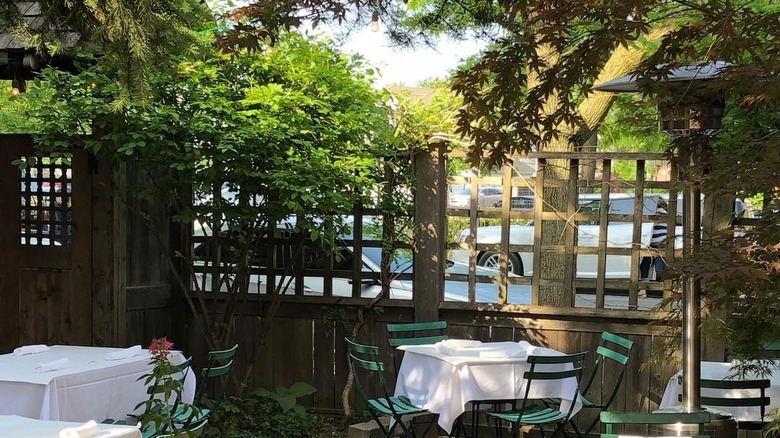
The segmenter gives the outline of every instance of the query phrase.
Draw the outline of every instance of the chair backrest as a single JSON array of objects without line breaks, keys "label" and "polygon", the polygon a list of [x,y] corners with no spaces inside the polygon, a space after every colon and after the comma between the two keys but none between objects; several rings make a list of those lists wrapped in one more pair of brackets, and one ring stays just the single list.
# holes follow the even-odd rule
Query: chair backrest
[{"label": "chair backrest", "polygon": [[223,350],[209,351],[207,358],[207,363],[200,373],[201,380],[196,391],[194,402],[196,406],[202,407],[202,399],[210,381],[216,380],[212,410],[216,410],[222,402],[229,383],[228,375],[233,365],[233,359],[238,347],[238,343],[231,348]]},{"label": "chair backrest", "polygon": [[431,321],[433,322],[411,323],[389,324],[386,327],[389,336],[388,343],[390,347],[397,347],[403,345],[411,345],[432,344],[448,338],[444,331],[447,327],[447,321]]},{"label": "chair backrest", "polygon": [[385,327],[388,333],[388,344],[391,348],[394,364],[397,370],[399,367],[399,359],[401,355],[396,353],[396,347],[407,345],[415,345],[432,344],[449,338],[444,332],[447,327],[447,321],[434,321],[430,322],[389,324]]},{"label": "chair backrest", "polygon": [[[766,389],[770,387],[770,380],[766,379],[750,380],[727,380],[701,379],[700,384],[703,393],[700,399],[702,405],[720,407],[758,407],[760,410],[760,418],[765,418],[765,409],[770,403],[770,398],[765,395]],[[750,390],[755,395],[747,396],[734,395],[734,391],[740,390]],[[710,393],[704,394],[704,389],[713,389],[722,390],[721,394],[714,396]]]},{"label": "chair backrest", "polygon": [[762,346],[766,357],[775,359],[780,357],[780,342],[765,342]]},{"label": "chair backrest", "polygon": [[671,412],[655,413],[613,412],[603,411],[600,415],[600,422],[606,426],[605,433],[601,434],[601,438],[616,438],[620,435],[614,433],[613,428],[614,425],[626,425],[630,424],[643,425],[663,425],[686,424],[694,424],[698,425],[698,433],[693,435],[687,435],[692,437],[703,438],[707,436],[703,434],[703,425],[710,422],[710,413],[705,411],[695,412]]},{"label": "chair backrest", "polygon": [[380,358],[380,352],[378,347],[358,343],[345,338],[353,374],[353,379],[356,391],[365,404],[367,408],[371,409],[369,400],[371,399],[367,391],[369,386],[378,386],[387,402],[387,406],[392,409],[394,404],[390,402],[390,396],[386,386],[386,381],[384,375],[384,365]]},{"label": "chair backrest", "polygon": [[588,379],[582,389],[582,393],[587,394],[596,379],[603,381],[604,365],[607,360],[613,361],[621,365],[619,374],[613,381],[613,385],[601,385],[600,398],[597,400],[593,399],[592,402],[599,405],[605,409],[609,407],[616,396],[624,378],[627,364],[634,342],[618,335],[604,331],[601,336],[600,342],[596,350],[596,356],[592,371],[590,373]]},{"label": "chair backrest", "polygon": [[[562,399],[573,400],[577,400],[579,396],[579,380],[582,373],[583,363],[587,354],[585,351],[579,353],[550,356],[538,356],[534,355],[528,356],[527,360],[530,365],[530,370],[525,372],[523,376],[526,381],[526,390],[522,401],[520,405],[520,412],[525,411],[526,407],[533,407],[533,400],[530,396],[534,385],[534,381],[543,381],[547,382],[556,381],[563,381],[567,379],[574,379],[574,384],[570,395],[562,394]],[[575,403],[571,403],[567,418],[571,416]],[[560,365],[552,368],[558,368],[553,370],[548,365]]]}]

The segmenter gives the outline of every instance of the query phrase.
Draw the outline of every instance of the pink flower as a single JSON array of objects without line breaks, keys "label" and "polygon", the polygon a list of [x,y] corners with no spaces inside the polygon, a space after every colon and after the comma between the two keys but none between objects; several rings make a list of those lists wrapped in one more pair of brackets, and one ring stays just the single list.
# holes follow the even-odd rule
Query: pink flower
[{"label": "pink flower", "polygon": [[150,353],[154,356],[167,356],[174,344],[168,340],[166,336],[161,338],[153,339],[149,347]]}]

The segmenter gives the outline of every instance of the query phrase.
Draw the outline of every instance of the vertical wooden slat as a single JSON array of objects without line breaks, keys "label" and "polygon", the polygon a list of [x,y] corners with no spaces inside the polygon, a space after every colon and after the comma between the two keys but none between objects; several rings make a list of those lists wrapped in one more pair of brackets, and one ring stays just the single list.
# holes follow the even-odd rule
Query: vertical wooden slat
[{"label": "vertical wooden slat", "polygon": [[[637,281],[640,275],[639,265],[641,261],[640,253],[642,237],[642,225],[644,209],[644,185],[645,167],[646,163],[643,159],[636,162],[636,175],[634,201],[632,240],[631,262],[630,285],[629,289],[628,308],[633,309],[637,308],[638,302],[638,285]],[[652,225],[650,234],[652,237]],[[650,269],[654,269],[651,264]]]},{"label": "vertical wooden slat", "polygon": [[612,171],[611,160],[603,160],[602,179],[601,189],[602,189],[599,213],[599,234],[597,264],[596,306],[596,308],[604,308],[605,300],[605,278],[607,254],[608,230],[608,219],[610,200],[611,178]]},{"label": "vertical wooden slat", "polygon": [[[393,252],[396,244],[395,219],[394,215],[386,213],[382,215],[382,244],[380,270],[380,282],[382,289],[382,295],[385,299],[390,297],[389,292],[392,279],[390,269],[392,260],[395,255]],[[395,179],[393,171],[386,158],[384,165],[384,195],[388,201],[392,198],[393,186]],[[445,230],[444,235],[448,235]]]},{"label": "vertical wooden slat", "polygon": [[[678,216],[677,218],[678,192],[677,190],[678,164],[675,158],[670,161],[670,185],[668,205],[667,228],[667,242],[665,252],[665,262],[669,265],[675,258],[675,241],[676,243]],[[672,280],[668,275],[664,282],[664,298],[668,300],[672,292],[673,287]]]},{"label": "vertical wooden slat", "polygon": [[490,342],[509,341],[514,341],[514,331],[512,327],[499,327],[495,326],[490,329]]},{"label": "vertical wooden slat", "polygon": [[575,306],[576,294],[574,287],[574,281],[577,271],[577,262],[574,249],[578,229],[577,224],[573,219],[578,209],[578,196],[579,160],[571,159],[569,165],[569,183],[567,199],[567,225],[565,231],[565,254],[567,261],[564,274],[564,287],[568,292],[570,300],[567,304],[572,307]]},{"label": "vertical wooden slat", "polygon": [[350,367],[347,354],[346,345],[344,340],[349,334],[340,323],[334,327],[334,355],[333,366],[334,372],[335,400],[335,408],[343,409],[342,396],[342,392],[346,385],[349,374]]},{"label": "vertical wooden slat", "polygon": [[[98,163],[100,169],[93,177],[93,224],[92,261],[93,313],[92,329],[94,346],[116,346],[125,345],[127,332],[125,278],[127,270],[126,243],[126,215],[118,213],[124,209],[119,196],[111,196],[112,193],[120,193],[124,190],[126,166],[122,165],[114,172],[103,163]],[[182,268],[182,273],[187,272]]]},{"label": "vertical wooden slat", "polygon": [[542,239],[542,233],[543,225],[542,216],[544,205],[544,169],[546,165],[546,160],[540,158],[538,162],[535,187],[534,215],[533,270],[531,305],[538,305],[539,301],[541,265]]},{"label": "vertical wooden slat", "polygon": [[363,208],[362,204],[357,204],[354,210],[353,217],[353,248],[352,252],[353,260],[351,276],[352,288],[352,297],[360,297],[362,290],[361,276],[362,270],[362,252],[363,230]]},{"label": "vertical wooden slat", "polygon": [[500,259],[498,292],[498,303],[503,304],[507,303],[508,292],[507,287],[508,265],[509,242],[510,236],[511,181],[512,173],[512,166],[504,163],[502,171],[502,203],[501,216]]},{"label": "vertical wooden slat", "polygon": [[[334,261],[335,251],[331,254],[326,254],[324,261],[325,262],[323,278],[323,296],[327,297],[331,297],[333,294],[333,279]],[[328,230],[329,234],[334,226],[333,219],[329,217],[326,221],[325,226]]]},{"label": "vertical wooden slat", "polygon": [[[596,353],[596,349],[599,344],[601,336],[601,332],[589,332],[581,334],[582,349],[589,352],[586,361],[586,365],[583,374],[584,379],[588,378],[595,372],[599,373],[584,396],[595,403],[599,403],[601,399],[603,368],[598,371],[594,370],[595,362],[597,357]],[[596,414],[587,412],[591,410],[585,410],[577,415],[579,421],[578,424],[584,427],[589,424],[594,418]],[[582,388],[588,382],[584,380],[581,384]],[[580,416],[581,414],[586,414],[581,419]]]},{"label": "vertical wooden slat", "polygon": [[478,188],[479,169],[475,167],[471,168],[470,191],[471,195],[469,213],[469,268],[468,291],[468,301],[472,303],[475,302],[476,282],[476,270],[477,256],[476,243],[478,238],[477,234],[478,222],[478,217],[476,203]]}]

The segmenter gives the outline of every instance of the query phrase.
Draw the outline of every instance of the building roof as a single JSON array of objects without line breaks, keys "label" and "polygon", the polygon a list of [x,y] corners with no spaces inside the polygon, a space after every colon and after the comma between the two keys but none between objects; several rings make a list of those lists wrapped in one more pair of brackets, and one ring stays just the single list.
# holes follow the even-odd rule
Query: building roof
[{"label": "building roof", "polygon": [[[727,65],[725,61],[716,61],[704,63],[693,63],[689,65],[671,70],[667,78],[661,80],[664,82],[677,82],[712,79],[718,76]],[[638,73],[628,75],[593,86],[593,90],[608,92],[635,92],[639,91],[636,81]]]},{"label": "building roof", "polygon": [[[72,57],[65,55],[58,55],[51,57],[44,57],[37,55],[34,48],[18,34],[13,32],[9,28],[0,33],[0,79],[34,79],[38,65],[50,65],[55,67],[73,69]],[[40,4],[36,2],[17,2],[17,6],[23,20],[30,29],[41,29],[44,24]],[[63,44],[67,47],[73,47],[79,40],[79,35],[74,32],[65,32]]]}]

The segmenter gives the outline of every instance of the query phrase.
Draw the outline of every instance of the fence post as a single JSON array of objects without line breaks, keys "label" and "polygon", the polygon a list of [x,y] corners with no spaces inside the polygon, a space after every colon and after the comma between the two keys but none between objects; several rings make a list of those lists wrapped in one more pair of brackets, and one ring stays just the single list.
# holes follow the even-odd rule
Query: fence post
[{"label": "fence post", "polygon": [[444,277],[446,253],[446,208],[447,194],[445,152],[446,146],[444,142],[429,143],[428,148],[417,153],[414,158],[415,186],[414,202],[415,206],[415,229],[413,269],[413,281],[415,321],[433,321],[439,319],[439,304],[444,295]]}]

